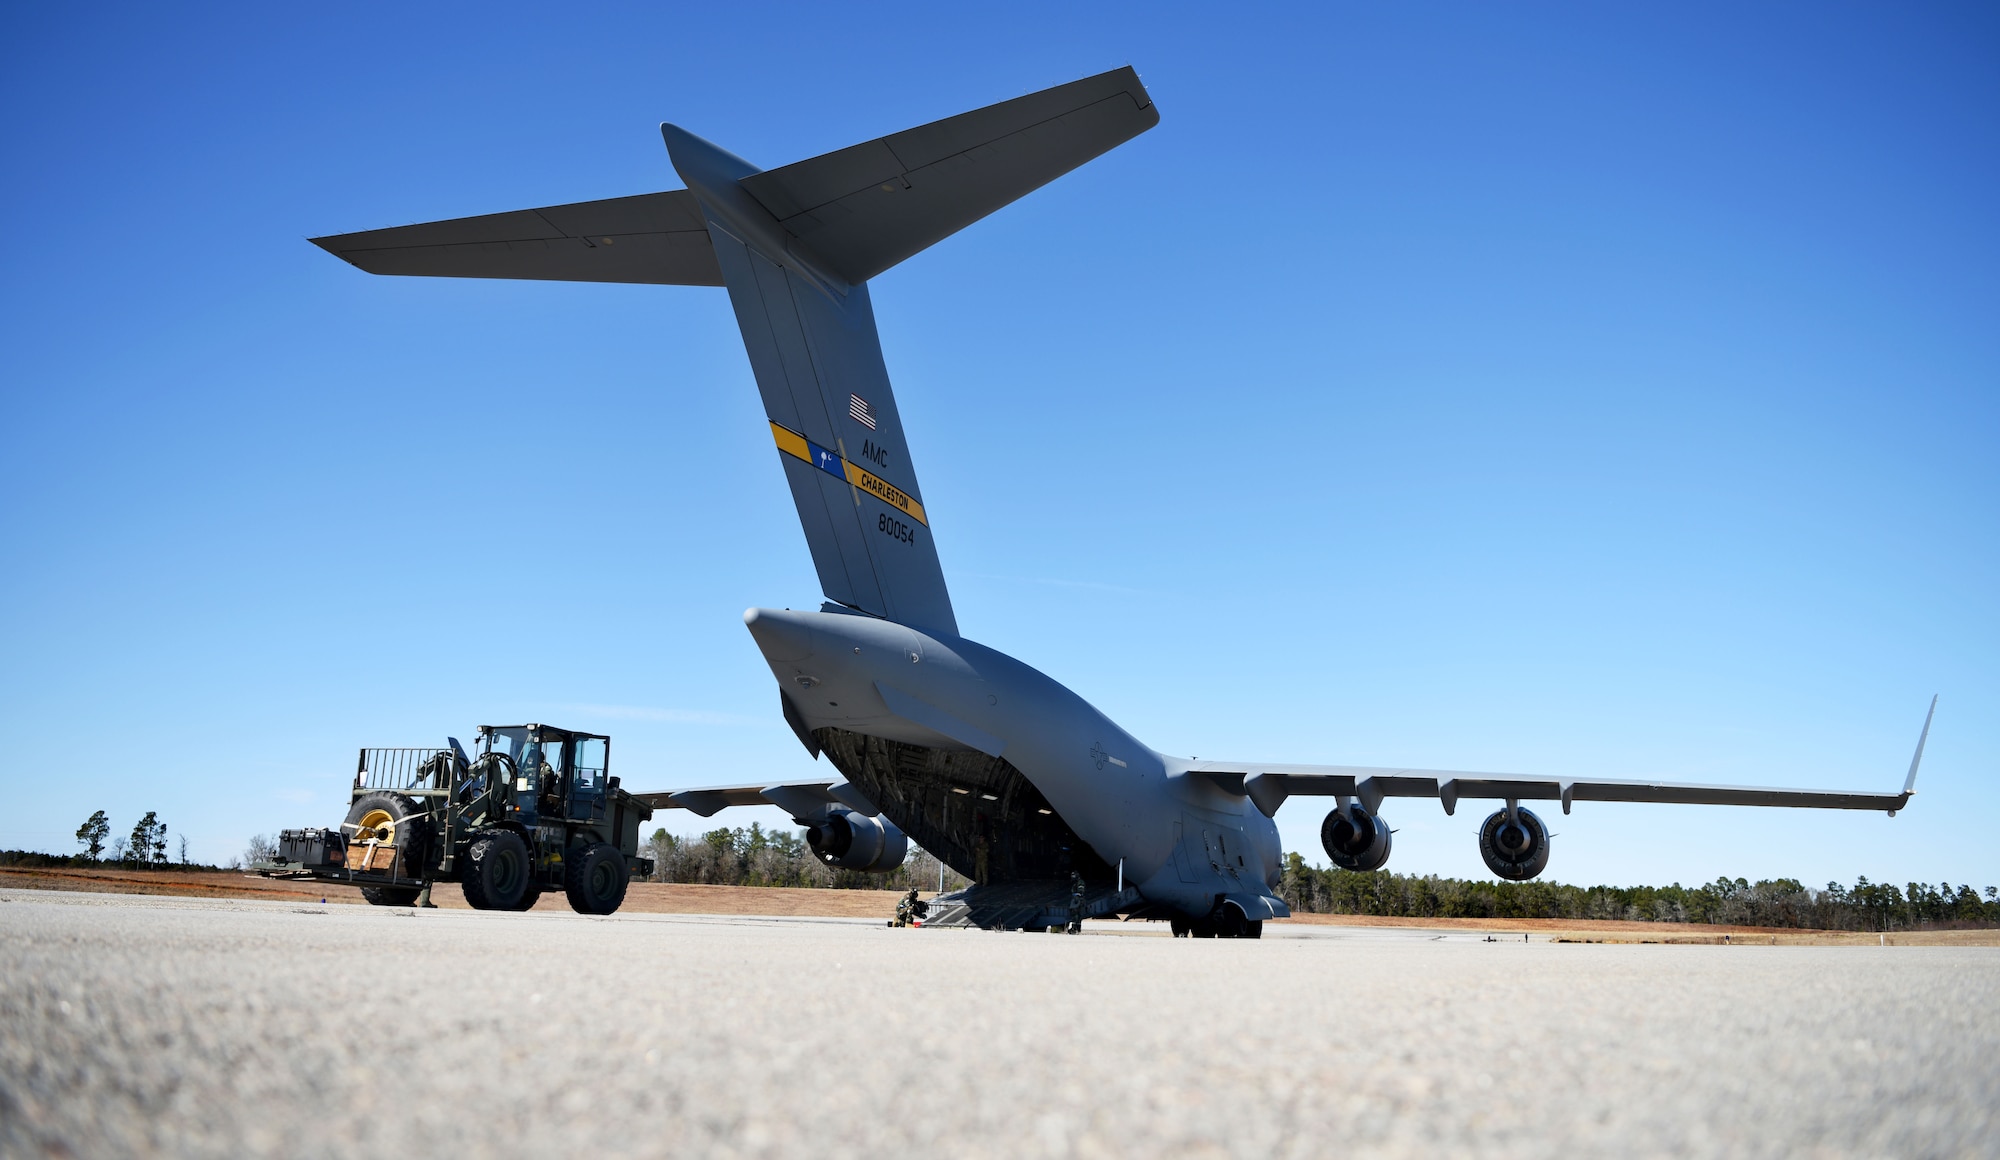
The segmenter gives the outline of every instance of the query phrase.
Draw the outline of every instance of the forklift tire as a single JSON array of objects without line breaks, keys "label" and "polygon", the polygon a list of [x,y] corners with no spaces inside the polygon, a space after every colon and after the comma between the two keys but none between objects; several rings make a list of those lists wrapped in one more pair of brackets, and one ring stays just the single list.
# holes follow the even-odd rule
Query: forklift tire
[{"label": "forklift tire", "polygon": [[415,905],[421,892],[421,888],[403,887],[385,887],[363,886],[360,891],[363,897],[369,904],[379,906],[410,907]]},{"label": "forklift tire", "polygon": [[475,910],[516,910],[531,883],[529,854],[525,843],[519,835],[509,830],[488,830],[474,836],[467,849],[462,888],[467,901]]},{"label": "forklift tire", "polygon": [[431,833],[429,817],[417,801],[404,795],[386,791],[375,791],[362,794],[353,801],[343,824],[342,833],[352,843],[363,826],[378,829],[386,825],[389,829],[389,840],[396,848],[402,877],[423,877]]},{"label": "forklift tire", "polygon": [[629,881],[629,869],[623,856],[615,846],[597,842],[566,858],[566,892],[571,908],[579,914],[610,915],[622,905]]}]

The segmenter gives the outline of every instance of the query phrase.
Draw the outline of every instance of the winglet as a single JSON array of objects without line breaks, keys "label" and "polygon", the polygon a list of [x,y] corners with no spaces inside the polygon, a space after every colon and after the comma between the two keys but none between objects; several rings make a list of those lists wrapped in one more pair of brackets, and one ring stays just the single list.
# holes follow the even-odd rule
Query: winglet
[{"label": "winglet", "polygon": [[[1913,756],[1902,792],[1902,804],[1906,804],[1908,799],[1914,792],[1914,785],[1937,704],[1938,697],[1935,693],[1930,707]],[[1891,817],[1897,811],[1890,810]]]}]

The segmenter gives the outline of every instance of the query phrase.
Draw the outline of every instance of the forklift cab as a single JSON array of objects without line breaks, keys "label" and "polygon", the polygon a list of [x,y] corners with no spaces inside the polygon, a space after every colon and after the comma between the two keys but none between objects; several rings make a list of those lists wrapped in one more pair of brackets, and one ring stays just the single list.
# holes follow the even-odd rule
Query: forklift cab
[{"label": "forklift cab", "polygon": [[480,726],[477,745],[479,758],[498,753],[507,757],[515,769],[515,782],[507,796],[508,812],[530,827],[541,819],[587,821],[603,819],[611,783],[608,773],[608,736],[588,734],[535,724],[512,726]]}]

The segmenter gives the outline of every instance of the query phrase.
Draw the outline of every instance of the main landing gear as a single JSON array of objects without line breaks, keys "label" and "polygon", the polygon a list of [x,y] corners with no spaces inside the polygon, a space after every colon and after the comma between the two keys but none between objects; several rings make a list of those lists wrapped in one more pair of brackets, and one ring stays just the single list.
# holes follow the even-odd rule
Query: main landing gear
[{"label": "main landing gear", "polygon": [[1171,935],[1176,938],[1238,938],[1261,939],[1262,921],[1248,919],[1244,912],[1233,903],[1225,901],[1208,915],[1198,919],[1173,918],[1170,922]]}]

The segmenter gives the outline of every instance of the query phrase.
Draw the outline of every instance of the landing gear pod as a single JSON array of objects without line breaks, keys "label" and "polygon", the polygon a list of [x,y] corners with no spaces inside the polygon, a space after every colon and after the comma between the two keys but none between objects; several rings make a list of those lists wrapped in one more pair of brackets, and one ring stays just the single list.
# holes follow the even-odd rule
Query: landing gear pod
[{"label": "landing gear pod", "polygon": [[1250,919],[1240,905],[1232,900],[1224,900],[1206,917],[1195,919],[1176,917],[1170,920],[1171,936],[1177,938],[1236,938],[1261,939],[1263,921]]},{"label": "landing gear pod", "polygon": [[1326,815],[1321,828],[1322,844],[1330,860],[1341,869],[1364,872],[1380,869],[1390,857],[1392,841],[1391,831],[1379,817],[1372,815],[1360,804],[1350,804],[1343,810],[1337,809]]},{"label": "landing gear pod", "polygon": [[1488,868],[1497,876],[1505,880],[1522,881],[1533,879],[1545,868],[1548,860],[1550,835],[1542,821],[1531,811],[1510,805],[1509,809],[1498,810],[1483,822],[1479,837],[1480,852]]},{"label": "landing gear pod", "polygon": [[825,819],[811,826],[807,832],[808,846],[821,861],[831,867],[878,873],[891,871],[902,865],[908,853],[908,841],[902,831],[883,817],[871,817],[849,810],[837,809],[829,812]]}]

